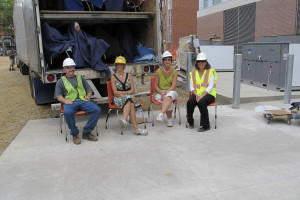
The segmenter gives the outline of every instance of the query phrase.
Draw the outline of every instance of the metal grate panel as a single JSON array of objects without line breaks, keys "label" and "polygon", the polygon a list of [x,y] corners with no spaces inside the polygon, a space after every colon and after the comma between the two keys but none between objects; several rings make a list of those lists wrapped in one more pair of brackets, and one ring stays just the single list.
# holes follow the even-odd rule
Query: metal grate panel
[{"label": "metal grate panel", "polygon": [[255,38],[255,23],[256,5],[257,4],[254,3],[243,6],[242,6],[224,11],[225,12],[224,29],[224,44],[227,45],[234,45],[235,51],[235,53],[241,53],[242,51],[242,44],[245,43],[250,42],[254,42]]}]

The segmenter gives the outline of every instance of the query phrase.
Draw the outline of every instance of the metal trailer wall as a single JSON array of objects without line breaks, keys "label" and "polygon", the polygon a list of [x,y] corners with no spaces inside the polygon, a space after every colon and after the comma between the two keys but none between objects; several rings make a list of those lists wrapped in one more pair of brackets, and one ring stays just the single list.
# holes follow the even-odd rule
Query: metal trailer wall
[{"label": "metal trailer wall", "polygon": [[39,60],[38,45],[37,41],[38,41],[37,35],[36,18],[36,13],[33,0],[15,0],[14,7],[14,18],[17,49],[17,53],[19,58],[29,67],[34,69],[34,71],[41,71],[39,67],[40,65]]}]

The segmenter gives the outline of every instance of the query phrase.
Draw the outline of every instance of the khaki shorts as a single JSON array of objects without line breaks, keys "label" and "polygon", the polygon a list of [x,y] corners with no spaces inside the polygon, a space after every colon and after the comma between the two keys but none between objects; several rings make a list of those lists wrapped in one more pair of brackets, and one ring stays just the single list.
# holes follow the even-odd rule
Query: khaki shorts
[{"label": "khaki shorts", "polygon": [[[177,100],[178,96],[178,93],[175,91],[169,91],[166,95],[165,97],[170,97],[174,100],[172,101]],[[157,93],[155,96],[155,100],[161,103],[162,103],[161,98],[161,94]],[[173,109],[174,107],[173,102],[168,109],[168,111],[174,110]]]},{"label": "khaki shorts", "polygon": [[15,65],[15,59],[11,59],[10,57],[10,63],[11,65]]}]

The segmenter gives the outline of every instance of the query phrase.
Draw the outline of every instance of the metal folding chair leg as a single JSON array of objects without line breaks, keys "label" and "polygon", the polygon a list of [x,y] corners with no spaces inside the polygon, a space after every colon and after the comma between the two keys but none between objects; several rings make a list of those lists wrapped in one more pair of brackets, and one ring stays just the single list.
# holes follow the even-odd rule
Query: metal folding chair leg
[{"label": "metal folding chair leg", "polygon": [[[215,129],[217,129],[217,104],[213,105],[215,106]],[[186,121],[186,128],[189,128],[189,125],[187,120]],[[186,120],[187,118],[187,116],[186,114]]]},{"label": "metal folding chair leg", "polygon": [[178,109],[179,121],[179,125],[181,125],[181,118],[180,107],[180,103],[176,103],[175,105],[174,112],[174,119],[176,119],[176,112]]},{"label": "metal folding chair leg", "polygon": [[107,123],[110,113],[112,109],[109,109],[107,115],[105,125],[105,129],[107,129]]},{"label": "metal folding chair leg", "polygon": [[[67,124],[65,120],[64,113],[61,113],[60,116],[60,129],[62,134],[62,124],[64,124],[65,139],[67,143],[68,141],[68,137],[67,139],[68,134],[67,129]],[[97,123],[95,127],[96,131],[96,135],[98,136],[99,135],[98,130],[97,124],[99,123]]]},{"label": "metal folding chair leg", "polygon": [[217,129],[217,104],[215,104],[215,129]]},{"label": "metal folding chair leg", "polygon": [[152,127],[154,127],[154,120],[153,107],[153,103],[150,103],[150,106],[152,118]]},{"label": "metal folding chair leg", "polygon": [[178,102],[176,107],[178,107],[177,110],[178,108],[179,121],[179,125],[181,125],[181,119],[180,106],[180,102],[179,104]]}]

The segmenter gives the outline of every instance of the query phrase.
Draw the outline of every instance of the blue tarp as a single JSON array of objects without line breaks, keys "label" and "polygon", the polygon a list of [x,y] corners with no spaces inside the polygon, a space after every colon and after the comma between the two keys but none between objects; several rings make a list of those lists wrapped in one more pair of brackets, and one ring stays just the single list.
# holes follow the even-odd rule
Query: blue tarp
[{"label": "blue tarp", "polygon": [[129,27],[123,24],[119,26],[118,34],[120,43],[122,47],[123,53],[123,55],[128,63],[133,62],[134,58],[134,55],[137,55],[136,44],[138,44],[131,31]]},{"label": "blue tarp", "polygon": [[[84,8],[83,4],[81,0],[64,0],[64,10],[69,11],[83,11],[84,9]],[[95,6],[101,9],[103,4],[104,0],[86,0],[91,3]]]},{"label": "blue tarp", "polygon": [[91,3],[95,6],[101,9],[104,2],[104,0],[86,0]]},{"label": "blue tarp", "polygon": [[82,30],[76,31],[73,25],[70,25],[68,30],[69,37],[71,41],[75,41],[74,52],[74,57],[76,65],[76,66],[84,68],[89,67],[99,71],[106,70],[108,74],[109,75],[110,75],[110,71],[108,67],[102,62],[101,58],[104,54],[106,50],[110,47],[109,44],[104,41],[105,40],[98,39],[86,33]]},{"label": "blue tarp", "polygon": [[69,11],[83,11],[84,9],[83,5],[81,1],[82,0],[64,0],[64,10]]},{"label": "blue tarp", "polygon": [[126,11],[127,9],[126,0],[105,0],[105,6],[107,11]]},{"label": "blue tarp", "polygon": [[157,63],[158,61],[158,60],[155,55],[155,51],[154,53],[153,49],[147,48],[140,45],[137,45],[136,47],[138,54],[138,55],[134,57],[134,63]]},{"label": "blue tarp", "polygon": [[76,65],[76,67],[81,68],[92,68],[99,71],[105,70],[110,76],[110,71],[108,67],[102,62],[101,58],[109,47],[109,45],[104,40],[98,39],[86,33],[82,30],[76,31],[73,24],[70,24],[68,28],[68,32],[64,35],[54,28],[49,26],[47,23],[43,23],[43,43],[46,61],[49,63],[51,59],[54,59],[65,52],[71,45],[74,58]]},{"label": "blue tarp", "polygon": [[71,46],[75,46],[75,41],[70,41],[69,37],[66,35],[61,34],[58,30],[48,25],[50,24],[47,23],[43,23],[42,25],[43,43],[45,58],[48,63],[50,63],[52,59],[56,58],[59,55],[63,53]]}]

